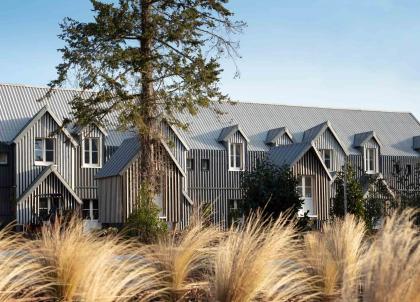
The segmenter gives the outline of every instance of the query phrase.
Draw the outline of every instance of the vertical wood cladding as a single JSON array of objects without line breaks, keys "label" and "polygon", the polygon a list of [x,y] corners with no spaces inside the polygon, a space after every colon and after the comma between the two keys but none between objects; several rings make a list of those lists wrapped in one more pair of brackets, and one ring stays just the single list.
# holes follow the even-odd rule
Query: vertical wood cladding
[{"label": "vertical wood cladding", "polygon": [[324,149],[329,149],[333,150],[332,167],[331,171],[340,171],[343,166],[345,162],[346,155],[332,133],[331,130],[327,129],[314,143],[315,146],[318,151]]},{"label": "vertical wood cladding", "polygon": [[287,134],[285,134],[281,135],[275,142],[276,147],[277,146],[281,145],[285,145],[292,144],[293,142],[289,137]]},{"label": "vertical wood cladding", "polygon": [[78,141],[79,143],[75,153],[75,180],[76,178],[75,190],[76,194],[82,199],[97,199],[97,182],[94,177],[98,172],[101,168],[83,167],[83,138],[87,138],[91,137],[100,138],[101,142],[102,153],[100,157],[101,167],[103,166],[106,155],[107,150],[104,143],[105,139],[103,133],[95,126],[88,126],[81,131]]},{"label": "vertical wood cladding", "polygon": [[[98,179],[100,209],[99,220],[103,223],[124,223],[135,207],[138,199],[141,180],[139,173],[139,158],[137,157],[132,161],[127,169],[121,175]],[[191,210],[191,206],[185,199],[182,192],[184,188],[185,179],[181,172],[175,164],[170,158],[163,146],[158,155],[158,161],[162,164],[158,167],[161,183],[158,188],[162,194],[162,199],[163,211],[167,221],[184,227],[188,221]]]},{"label": "vertical wood cladding", "polygon": [[14,158],[13,145],[0,144],[0,152],[7,154],[7,164],[0,164],[0,224],[5,224],[9,222],[14,219],[15,210],[14,205],[14,176],[16,175],[15,171],[14,162],[15,164]]},{"label": "vertical wood cladding", "polygon": [[39,197],[47,196],[51,194],[62,194],[62,203],[63,209],[74,209],[78,207],[78,203],[62,183],[52,172],[42,183],[38,185],[28,197],[24,200],[20,201],[17,205],[17,224],[27,224],[31,222],[33,217],[33,213],[38,214],[39,204]]},{"label": "vertical wood cladding", "polygon": [[54,164],[57,165],[57,170],[70,185],[72,185],[72,149],[73,147],[63,132],[58,129],[58,125],[50,115],[48,112],[43,117],[38,120],[21,138],[16,144],[15,148],[16,152],[15,162],[16,168],[16,192],[17,198],[23,193],[45,167],[46,166],[36,166],[34,157],[35,139],[38,138],[54,138],[55,140],[54,144],[55,148],[54,160]]},{"label": "vertical wood cladding", "polygon": [[313,200],[315,212],[320,220],[325,220],[329,218],[330,185],[330,181],[328,175],[319,160],[315,154],[313,150],[310,150],[293,166],[292,171],[295,176],[312,176],[315,185],[313,185]]}]

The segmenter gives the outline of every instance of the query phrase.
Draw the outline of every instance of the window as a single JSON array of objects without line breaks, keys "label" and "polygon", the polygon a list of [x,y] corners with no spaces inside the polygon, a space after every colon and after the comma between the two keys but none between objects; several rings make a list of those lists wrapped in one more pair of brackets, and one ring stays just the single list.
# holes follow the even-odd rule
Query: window
[{"label": "window", "polygon": [[394,165],[394,173],[396,174],[400,174],[401,170],[400,164],[396,163]]},{"label": "window", "polygon": [[83,199],[83,204],[82,215],[83,219],[88,220],[98,220],[98,200],[96,199],[85,199],[84,201]]},{"label": "window", "polygon": [[298,180],[298,184],[297,189],[298,193],[304,201],[301,210],[299,210],[298,215],[303,216],[307,211],[309,216],[316,216],[314,212],[313,199],[313,185],[312,176],[301,176]]},{"label": "window", "polygon": [[210,160],[208,159],[202,159],[201,162],[201,170],[204,171],[209,171],[210,167]]},{"label": "window", "polygon": [[244,166],[244,145],[241,143],[230,143],[229,150],[229,169],[238,171],[239,170],[243,170]]},{"label": "window", "polygon": [[186,164],[187,166],[187,170],[194,170],[194,159],[190,158],[187,158]]},{"label": "window", "polygon": [[229,214],[228,219],[229,226],[231,226],[233,224],[241,221],[243,217],[242,204],[242,200],[238,200],[234,199],[236,200],[228,200],[229,211],[228,216]]},{"label": "window", "polygon": [[38,213],[40,218],[44,221],[48,220],[49,213],[51,208],[51,202],[50,198],[46,197],[43,197],[39,198],[39,211]]},{"label": "window", "polygon": [[84,138],[83,143],[83,166],[86,167],[99,167],[100,165],[100,139],[98,138]]},{"label": "window", "polygon": [[323,156],[324,163],[328,170],[332,170],[332,166],[333,150],[329,149],[323,149],[325,150],[321,150],[322,158]]},{"label": "window", "polygon": [[375,173],[376,171],[376,149],[374,148],[368,148],[367,150],[366,148],[365,162],[366,172],[369,173]]},{"label": "window", "polygon": [[0,152],[0,165],[7,165],[8,163],[8,156],[7,152]]},{"label": "window", "polygon": [[407,175],[411,175],[412,173],[412,167],[409,163],[407,166],[406,164],[406,173]]},{"label": "window", "polygon": [[35,140],[35,164],[40,165],[45,165],[50,164],[54,162],[54,139],[50,138],[38,138],[36,139]]}]

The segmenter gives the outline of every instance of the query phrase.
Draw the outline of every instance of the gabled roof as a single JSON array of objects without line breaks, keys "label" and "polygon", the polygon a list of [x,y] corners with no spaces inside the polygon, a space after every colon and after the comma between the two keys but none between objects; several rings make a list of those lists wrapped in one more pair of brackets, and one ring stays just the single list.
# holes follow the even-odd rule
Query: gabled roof
[{"label": "gabled roof", "polygon": [[366,174],[361,177],[361,181],[363,193],[363,197],[366,198],[369,196],[369,189],[375,184],[371,182],[379,181],[384,185],[388,193],[389,194],[394,198],[396,197],[395,192],[391,189],[381,173],[378,173],[373,175],[371,174]]},{"label": "gabled roof", "polygon": [[[102,168],[95,176],[96,179],[109,177],[121,175],[125,172],[134,160],[138,158],[140,151],[140,143],[137,136],[125,140],[117,150],[105,164]],[[161,142],[163,146],[171,158],[171,159],[185,178],[186,174],[173,155],[168,145],[167,145],[162,138]]]},{"label": "gabled roof", "polygon": [[285,135],[289,138],[291,142],[293,142],[293,138],[291,134],[286,127],[281,127],[279,128],[271,129],[267,132],[267,136],[265,140],[265,143],[269,145],[274,145],[278,139]]},{"label": "gabled roof", "polygon": [[228,141],[236,132],[240,132],[240,134],[244,137],[247,142],[249,142],[249,140],[242,130],[241,129],[238,124],[236,125],[234,125],[226,127],[222,129],[217,140],[219,142],[228,142]]},{"label": "gabled roof", "polygon": [[99,171],[94,178],[102,178],[116,176],[120,175],[129,167],[133,160],[135,160],[139,154],[140,150],[140,145],[138,137],[133,137],[123,141],[121,145]]},{"label": "gabled roof", "polygon": [[332,126],[330,121],[326,121],[313,127],[305,131],[303,137],[302,142],[312,142],[319,138],[326,130],[330,130],[330,131],[342,149],[347,156],[348,152],[346,148],[339,138],[334,129]]},{"label": "gabled roof", "polygon": [[22,194],[17,201],[18,203],[26,199],[44,180],[51,174],[55,175],[60,181],[68,191],[79,204],[83,204],[82,200],[81,200],[71,187],[65,180],[57,170],[55,165],[51,165],[44,168],[44,169],[35,179]]},{"label": "gabled roof", "polygon": [[381,143],[376,134],[374,131],[367,131],[369,132],[358,133],[354,135],[354,139],[353,146],[356,147],[361,147],[373,138],[377,142],[379,146],[382,146]]},{"label": "gabled roof", "polygon": [[413,149],[419,151],[420,151],[420,136],[414,136],[413,139]]},{"label": "gabled roof", "polygon": [[312,143],[298,143],[278,146],[271,149],[268,153],[268,161],[280,167],[283,166],[293,167],[307,152],[311,150],[314,152],[320,163],[322,165],[330,180],[332,180],[332,177],[329,171],[325,165],[320,155]]},{"label": "gabled roof", "polygon": [[60,129],[74,146],[77,146],[78,144],[77,142],[68,131],[67,129],[63,127],[62,121],[53,113],[48,105],[46,105],[42,108],[41,108],[35,116],[27,122],[27,123],[20,131],[12,141],[16,143],[27,131],[29,129],[47,113],[50,115],[57,124]]},{"label": "gabled roof", "polygon": [[[72,129],[71,127],[71,132],[75,134],[79,134],[81,132],[88,127],[86,126],[83,127],[78,125],[73,125]],[[105,128],[104,128],[100,125],[96,123],[92,123],[91,125],[95,126],[104,136],[108,136],[108,133]]]}]

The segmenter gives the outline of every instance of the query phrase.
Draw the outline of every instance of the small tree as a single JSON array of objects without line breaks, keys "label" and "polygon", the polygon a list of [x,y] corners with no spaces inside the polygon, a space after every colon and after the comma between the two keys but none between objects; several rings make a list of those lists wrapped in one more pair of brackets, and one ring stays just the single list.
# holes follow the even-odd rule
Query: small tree
[{"label": "small tree", "polygon": [[159,213],[161,209],[157,206],[147,193],[147,188],[142,185],[140,192],[137,205],[128,218],[124,228],[127,235],[131,237],[136,237],[143,243],[149,244],[157,241],[162,236],[166,235],[168,229],[165,221],[159,219]]},{"label": "small tree", "polygon": [[347,207],[347,212],[356,216],[363,219],[365,214],[363,194],[363,189],[360,183],[356,178],[356,174],[351,165],[347,165],[347,167],[345,170],[338,172],[337,176],[334,183],[336,190],[335,196],[332,200],[331,209],[331,213],[333,217],[344,217],[345,213],[344,204],[344,191],[345,193],[344,185],[345,179],[346,181]]},{"label": "small tree", "polygon": [[289,167],[278,167],[267,162],[257,163],[256,168],[252,171],[245,171],[242,176],[243,201],[242,205],[245,213],[246,214],[253,210],[262,209],[266,215],[271,215],[276,218],[283,212],[288,211],[292,214],[296,214],[302,207],[303,201],[299,195],[297,189],[298,182]]}]

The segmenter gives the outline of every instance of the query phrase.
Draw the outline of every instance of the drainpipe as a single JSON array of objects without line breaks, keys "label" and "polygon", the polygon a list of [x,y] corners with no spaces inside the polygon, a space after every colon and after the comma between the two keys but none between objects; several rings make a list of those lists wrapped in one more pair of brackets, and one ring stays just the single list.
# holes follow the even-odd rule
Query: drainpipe
[{"label": "drainpipe", "polygon": [[348,212],[347,206],[348,208],[347,201],[347,179],[348,163],[347,159],[346,159],[344,167],[344,179],[343,188],[344,194],[343,198],[344,206],[344,215],[347,215],[347,210]]}]

